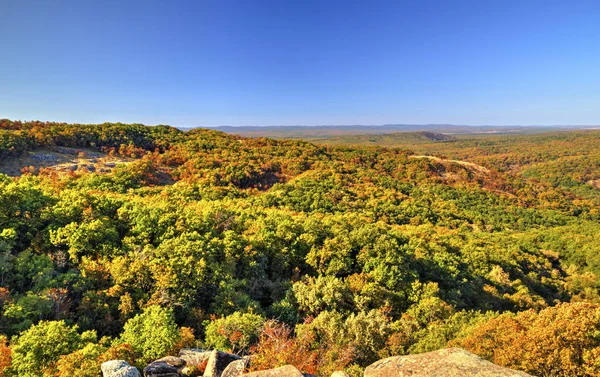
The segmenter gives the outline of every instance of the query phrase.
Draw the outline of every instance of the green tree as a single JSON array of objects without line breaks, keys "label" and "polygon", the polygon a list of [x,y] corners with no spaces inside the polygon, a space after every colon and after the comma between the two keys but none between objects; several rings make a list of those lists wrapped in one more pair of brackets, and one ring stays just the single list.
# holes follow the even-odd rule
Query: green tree
[{"label": "green tree", "polygon": [[139,357],[138,361],[144,363],[165,356],[170,349],[177,343],[180,337],[180,332],[176,324],[172,310],[155,305],[146,308],[143,312],[128,320],[124,327],[124,330],[121,336],[121,341],[132,346],[134,350]]},{"label": "green tree", "polygon": [[236,312],[231,315],[210,322],[206,327],[206,333],[205,342],[207,346],[216,349],[239,353],[244,353],[248,351],[249,347],[257,342],[265,321],[265,318],[259,315],[251,313],[246,313]]},{"label": "green tree", "polygon": [[350,309],[352,302],[352,296],[347,285],[342,279],[331,276],[320,276],[316,278],[309,277],[300,282],[295,283],[293,288],[300,310],[309,315],[318,315],[321,311],[326,310],[340,311]]},{"label": "green tree", "polygon": [[29,328],[34,323],[43,319],[50,319],[49,317],[52,312],[52,302],[46,297],[41,297],[30,292],[28,294],[20,298],[13,303],[7,304],[4,313],[4,317],[10,325],[10,330],[14,333],[18,333]]},{"label": "green tree", "polygon": [[12,352],[12,369],[16,375],[23,377],[53,376],[56,371],[56,363],[61,355],[66,355],[81,347],[87,343],[96,341],[96,335],[94,331],[89,331],[79,334],[77,330],[77,326],[69,326],[63,321],[42,321],[20,334],[13,343]]}]

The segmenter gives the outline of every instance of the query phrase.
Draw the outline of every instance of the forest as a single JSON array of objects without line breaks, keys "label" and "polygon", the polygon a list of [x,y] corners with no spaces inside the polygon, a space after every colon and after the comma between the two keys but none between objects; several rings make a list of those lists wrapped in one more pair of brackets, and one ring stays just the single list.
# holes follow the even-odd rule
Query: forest
[{"label": "forest", "polygon": [[575,131],[517,135],[483,135],[427,141],[419,137],[395,144],[386,137],[387,146],[251,138],[200,128],[183,131],[173,127],[114,123],[91,125],[1,119],[0,124],[0,160],[7,166],[42,152],[50,154],[69,147],[81,156],[94,153],[120,160],[110,172],[86,166],[62,171],[50,165],[24,167],[19,174],[0,174],[0,377],[99,377],[101,362],[120,358],[140,367],[185,346],[219,350],[253,356],[252,368],[263,369],[289,364],[321,377],[342,369],[357,377],[366,366],[383,357],[431,351],[450,346],[462,347],[495,363],[540,377],[600,376],[600,131]]}]

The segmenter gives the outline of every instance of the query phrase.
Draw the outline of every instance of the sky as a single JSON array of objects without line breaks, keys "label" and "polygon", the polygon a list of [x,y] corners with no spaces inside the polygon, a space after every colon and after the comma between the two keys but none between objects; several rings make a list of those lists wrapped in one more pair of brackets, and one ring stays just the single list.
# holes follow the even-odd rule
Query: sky
[{"label": "sky", "polygon": [[0,118],[88,123],[117,122],[173,125],[182,127],[228,125],[432,124],[510,125],[600,124],[600,1],[570,0],[453,0],[442,1],[422,0],[364,1],[342,0],[269,0],[161,1],[145,0],[61,1],[0,0]]}]

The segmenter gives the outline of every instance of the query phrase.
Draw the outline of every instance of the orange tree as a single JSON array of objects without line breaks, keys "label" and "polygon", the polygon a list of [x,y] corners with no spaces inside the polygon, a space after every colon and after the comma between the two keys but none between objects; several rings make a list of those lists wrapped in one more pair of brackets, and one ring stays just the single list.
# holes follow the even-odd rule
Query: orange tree
[{"label": "orange tree", "polygon": [[484,323],[474,329],[470,335],[450,343],[465,348],[500,365],[525,371],[539,377],[596,376],[600,374],[600,305],[587,303],[565,303],[544,309],[537,314],[533,309],[516,314],[505,314]]}]

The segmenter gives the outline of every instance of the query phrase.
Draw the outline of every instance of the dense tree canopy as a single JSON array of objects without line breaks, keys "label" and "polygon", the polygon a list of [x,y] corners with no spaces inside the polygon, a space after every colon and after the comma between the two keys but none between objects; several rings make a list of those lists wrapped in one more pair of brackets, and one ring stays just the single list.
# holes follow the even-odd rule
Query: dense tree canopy
[{"label": "dense tree canopy", "polygon": [[[323,374],[342,367],[353,373],[381,356],[435,350],[453,341],[501,364],[547,376],[563,376],[556,370],[568,367],[569,375],[594,376],[600,360],[594,327],[600,326],[597,307],[600,267],[600,214],[596,181],[600,179],[599,164],[582,164],[583,158],[599,153],[600,143],[579,145],[578,133],[568,137],[540,135],[493,144],[504,156],[489,151],[485,139],[463,143],[464,151],[453,149],[452,159],[470,159],[471,164],[440,158],[416,158],[409,149],[370,147],[320,146],[300,141],[248,139],[200,128],[184,132],[171,127],[116,124],[88,125],[0,120],[0,157],[6,165],[42,150],[53,153],[65,147],[122,158],[112,171],[79,170],[62,172],[51,167],[26,169],[18,178],[0,174],[0,335],[0,376],[97,375],[99,362],[115,356],[141,365],[187,343],[257,354],[257,366],[301,362],[305,370]],[[536,363],[552,356],[551,349],[564,349],[558,361],[545,369]],[[572,315],[587,319],[578,327],[565,321]],[[552,338],[556,331],[574,332],[572,339]],[[519,146],[523,141],[535,147],[525,153]],[[509,169],[523,159],[528,169]],[[597,142],[600,132],[584,134]],[[279,357],[268,359],[268,353],[277,350]],[[543,347],[532,352],[527,344]]]}]

